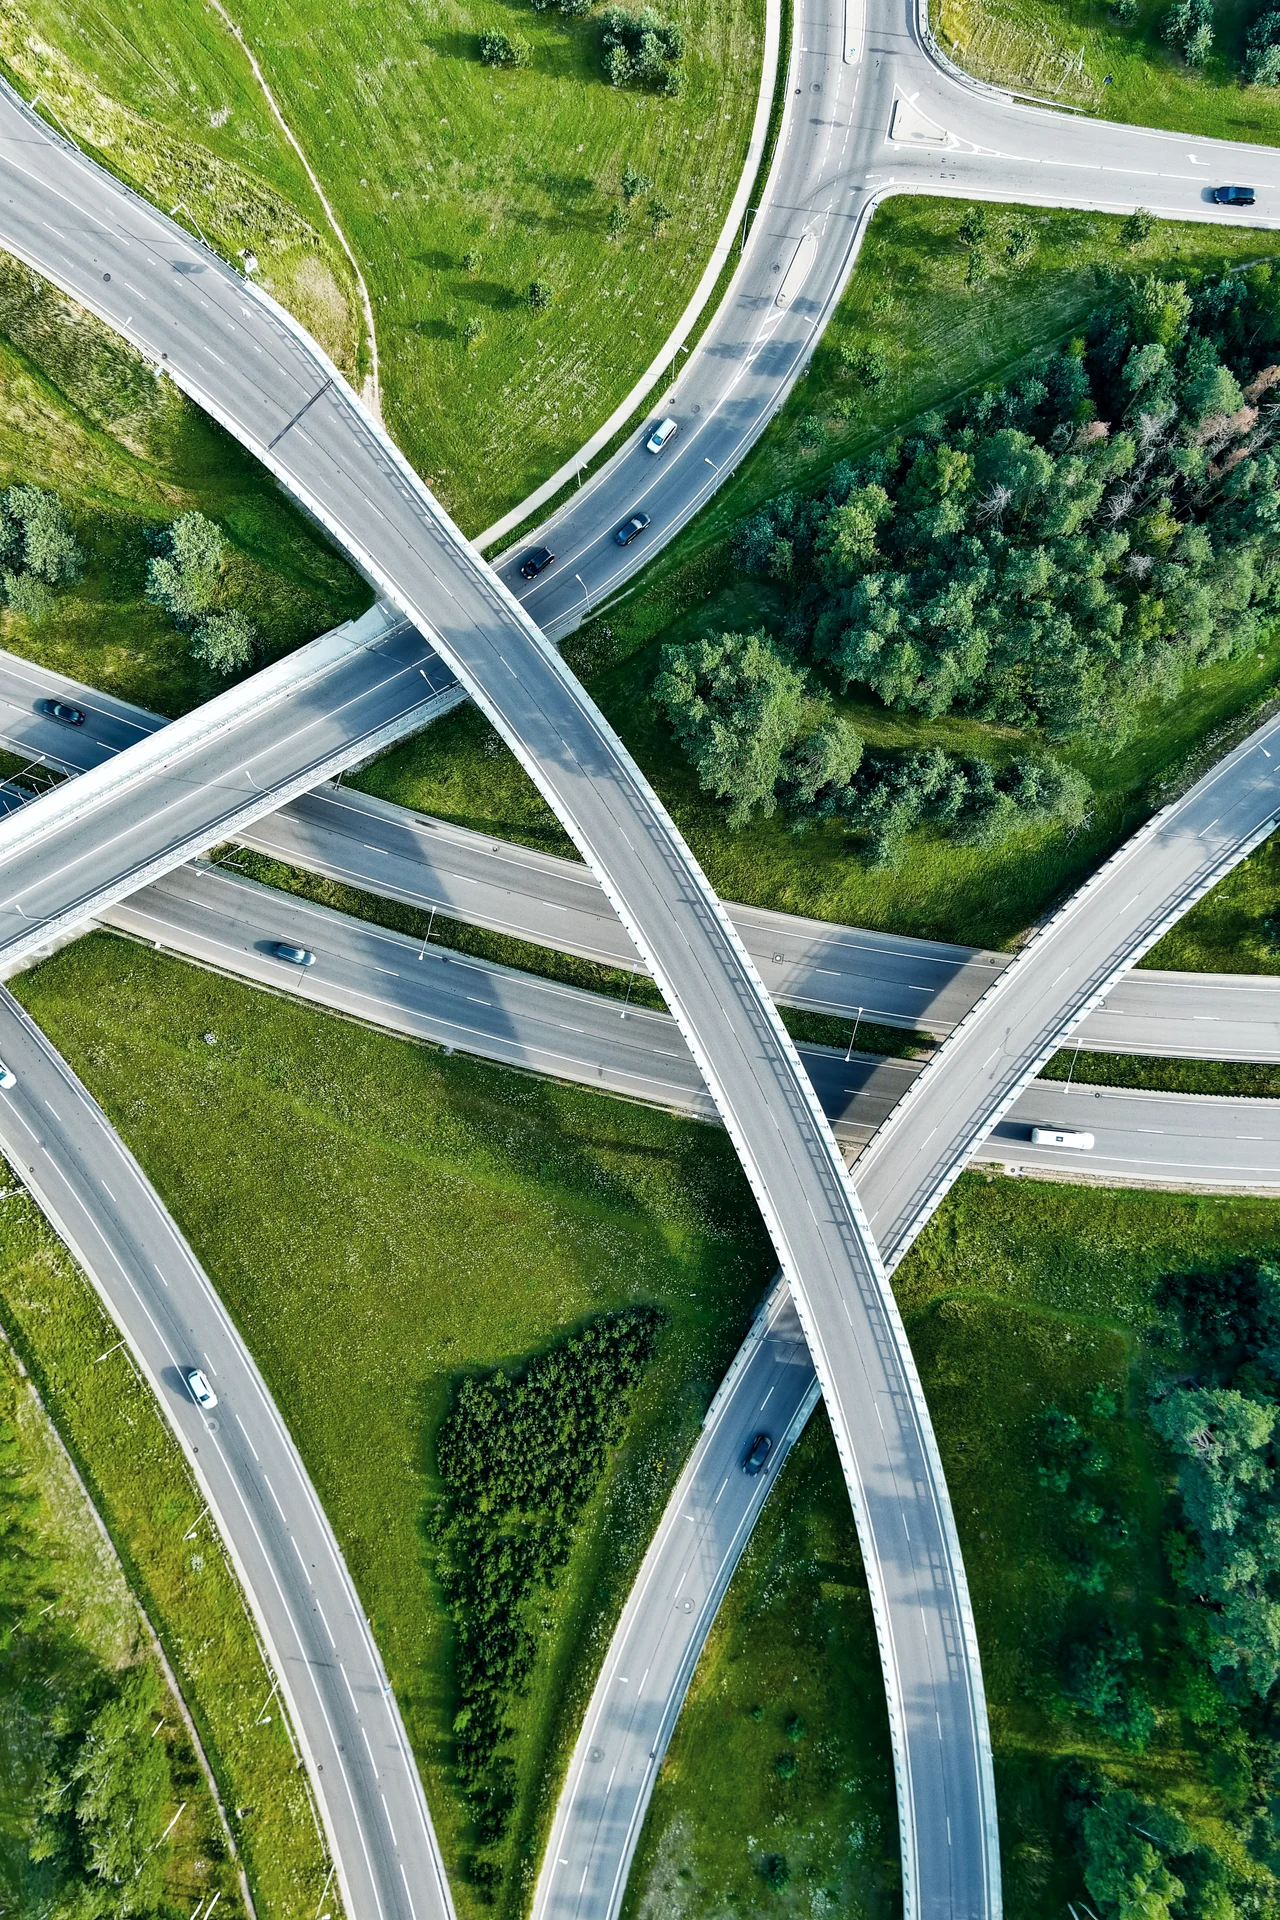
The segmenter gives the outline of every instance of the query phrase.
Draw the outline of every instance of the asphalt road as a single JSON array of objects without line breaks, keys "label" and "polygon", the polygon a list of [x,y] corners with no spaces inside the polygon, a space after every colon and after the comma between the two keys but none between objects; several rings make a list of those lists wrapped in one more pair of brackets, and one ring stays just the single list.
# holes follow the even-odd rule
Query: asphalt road
[{"label": "asphalt road", "polygon": [[[105,923],[131,936],[249,981],[414,1038],[709,1120],[717,1116],[698,1069],[672,1017],[431,946],[263,886],[222,867],[198,863],[181,868],[108,910]],[[1067,1175],[1226,1189],[1280,1187],[1280,1100],[1195,1097],[1035,1081],[977,1152],[982,1161]],[[917,1063],[801,1045],[800,1058],[838,1139],[850,1155],[865,1147],[924,1069]],[[1088,1154],[1032,1144],[1034,1125],[1093,1131],[1097,1146]],[[277,956],[281,940],[312,952],[315,964],[302,968]]]},{"label": "asphalt road", "polygon": [[[939,67],[922,46],[913,0],[848,0],[847,6],[797,0],[788,111],[773,167],[733,287],[672,386],[609,462],[548,520],[498,559],[497,570],[547,633],[562,636],[624,587],[664,543],[689,522],[740,462],[804,369],[843,289],[874,206],[891,193],[922,192],[1127,213],[1139,204],[1164,217],[1269,227],[1280,225],[1280,152],[1253,144],[1202,140],[1029,106]],[[1257,205],[1245,211],[1216,207],[1211,189],[1234,180],[1257,187]],[[677,419],[679,432],[656,457],[643,447],[654,422],[666,415]],[[616,545],[614,533],[636,509],[650,514],[651,526],[625,549]],[[542,545],[552,548],[556,561],[529,584],[518,573],[523,558]]]},{"label": "asphalt road", "polygon": [[[332,1844],[348,1920],[389,1920],[398,1914],[436,1920],[453,1912],[418,1772],[381,1662],[340,1552],[295,1447],[259,1374],[203,1270],[140,1168],[85,1089],[6,990],[0,988],[0,1056],[16,1073],[17,1085],[0,1096],[0,1149],[97,1289],[174,1431],[240,1578],[285,1701]],[[206,1415],[192,1401],[181,1375],[187,1367],[202,1366],[220,1399],[216,1411]]]},{"label": "asphalt road", "polygon": [[[897,1779],[907,1911],[978,1919],[999,1909],[999,1854],[989,1741],[971,1608],[940,1463],[899,1315],[834,1138],[772,1003],[698,867],[639,771],[547,640],[502,589],[304,334],[224,265],[57,139],[6,93],[0,100],[0,241],[135,343],[256,454],[338,540],[383,594],[434,647],[513,749],[598,875],[681,1027],[740,1156],[811,1339],[856,1512],[878,1617]],[[130,756],[147,756],[147,742],[112,761],[112,807],[88,812],[75,796],[90,774],[0,822],[0,955],[34,947],[73,896],[86,906],[78,875],[96,874],[101,898],[160,859],[153,775],[129,780]],[[296,751],[286,737],[260,762],[264,787],[296,778]],[[209,808],[194,788],[168,819],[172,854],[188,849],[182,821]]]},{"label": "asphalt road", "polygon": [[[237,828],[236,837],[249,846],[352,886],[608,965],[643,971],[639,956],[594,875],[585,866],[411,812],[353,789],[327,784]],[[859,1017],[945,1035],[966,1014],[1010,955],[858,929],[725,902],[725,910],[775,1001],[858,1021]],[[1074,1038],[1089,1048],[1170,1057],[1258,1061],[1280,1061],[1280,977],[1181,974],[1145,969],[1126,975],[1076,1029]],[[158,718],[0,650],[0,742],[42,764],[71,772],[98,764],[165,723]],[[82,729],[51,720],[41,705],[53,697],[78,705],[87,717]]]}]

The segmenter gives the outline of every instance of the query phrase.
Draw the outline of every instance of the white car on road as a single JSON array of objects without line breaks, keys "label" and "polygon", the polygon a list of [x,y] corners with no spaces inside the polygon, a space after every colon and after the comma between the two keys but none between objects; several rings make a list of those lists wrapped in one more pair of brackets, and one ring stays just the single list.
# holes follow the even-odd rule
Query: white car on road
[{"label": "white car on road", "polygon": [[202,1370],[198,1368],[184,1369],[184,1380],[193,1399],[202,1410],[209,1411],[218,1406],[218,1399]]}]

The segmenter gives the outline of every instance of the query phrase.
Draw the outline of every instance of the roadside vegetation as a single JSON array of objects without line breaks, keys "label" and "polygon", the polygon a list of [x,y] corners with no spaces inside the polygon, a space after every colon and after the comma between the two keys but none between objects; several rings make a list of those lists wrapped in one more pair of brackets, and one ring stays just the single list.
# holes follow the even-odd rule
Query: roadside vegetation
[{"label": "roadside vegetation", "polygon": [[[519,1911],[600,1654],[676,1472],[773,1269],[773,1257],[727,1138],[712,1128],[394,1039],[97,934],[15,981],[21,1000],[90,1086],[156,1182],[242,1329],[299,1444],[372,1619],[422,1770],[461,1910],[475,1915],[492,1893],[504,1915]],[[568,1365],[574,1342],[638,1310],[663,1316],[623,1425],[595,1429],[606,1458],[601,1479],[583,1484],[564,1563],[542,1561],[516,1613],[538,1644],[531,1669],[501,1684],[501,1741],[491,1804],[466,1797],[464,1662],[451,1622],[452,1582],[439,1557],[462,1511],[444,1432],[476,1394],[507,1399],[496,1372],[519,1384]],[[502,1524],[523,1532],[526,1492],[517,1486]],[[505,1833],[481,1831],[509,1789]]]},{"label": "roadside vegetation", "polygon": [[957,63],[983,78],[1060,101],[1108,119],[1237,141],[1280,142],[1280,99],[1273,10],[1266,0],[1101,0],[999,0],[979,6],[976,0],[933,0],[929,11],[939,43]]},{"label": "roadside vegetation", "polygon": [[133,1596],[50,1423],[8,1345],[0,1343],[0,1893],[5,1908],[33,1916],[186,1913],[218,1894],[221,1912],[243,1917],[238,1880],[219,1817]]},{"label": "roadside vegetation", "polygon": [[275,658],[369,605],[369,589],[282,496],[266,472],[168,381],[159,381],[136,353],[79,307],[6,255],[0,259],[0,645],[171,717],[206,699],[232,676]]},{"label": "roadside vegetation", "polygon": [[313,0],[251,0],[224,13],[197,0],[131,0],[107,32],[93,0],[20,0],[0,26],[0,56],[108,163],[166,208],[178,200],[226,254],[255,253],[262,276],[347,368],[370,369],[352,275],[298,159],[271,115],[228,20],[237,25],[325,191],[369,285],[386,419],[397,440],[468,534],[479,532],[572,453],[630,390],[697,285],[739,179],[759,88],[764,0],[731,9],[723,0],[664,0],[662,7],[592,9],[579,0],[453,1],[429,15],[410,0],[382,0],[374,46]]},{"label": "roadside vegetation", "polygon": [[[1232,442],[1231,417],[1251,436],[1262,412],[1235,390],[1260,376],[1261,365],[1230,372],[1229,314],[1195,323],[1219,299],[1274,303],[1267,267],[1223,275],[1222,236],[1200,230],[1041,214],[1015,230],[1014,213],[909,201],[883,209],[809,379],[728,491],[743,508],[784,475],[799,483],[768,506],[726,520],[717,502],[699,538],[653,569],[651,590],[629,594],[567,643],[566,652],[652,778],[722,896],[842,921],[976,944],[1006,945],[1156,805],[1204,741],[1227,731],[1275,689],[1280,653],[1269,629],[1267,540],[1253,550],[1224,495],[1271,458],[1258,440]],[[370,791],[496,834],[570,851],[550,812],[478,713],[463,709],[356,777]],[[1179,616],[1179,648],[1119,639],[1114,671],[1105,666],[1108,623],[1145,623],[1157,575],[1173,595],[1200,592],[1201,570],[1243,567],[1261,598],[1247,648],[1242,619],[1215,628],[1211,589],[1201,622]],[[993,654],[983,617],[1024,560],[1049,567],[1045,589],[1019,587],[1014,637],[1050,620],[1033,652],[1058,664],[1032,681],[1025,662]],[[959,570],[956,634],[926,611],[925,574],[906,554],[928,515]],[[1042,463],[1047,489],[1081,485],[1058,532],[1007,478],[985,470],[986,450]],[[964,361],[951,363],[950,404],[922,417],[903,404],[914,371],[928,399],[944,328],[963,345]],[[898,575],[908,594],[881,622],[854,619],[853,600]],[[1235,407],[1198,412],[1199,357]],[[721,796],[708,798],[667,714]],[[841,655],[849,630],[863,633],[865,659]],[[1077,382],[1057,417],[1054,381]],[[1156,387],[1124,386],[1149,364]],[[1177,539],[1197,545],[1201,560],[1183,560]],[[1049,351],[1026,351],[1037,325]],[[1101,466],[1133,461],[1105,482]]]},{"label": "roadside vegetation", "polygon": [[1193,971],[1280,974],[1280,836],[1274,835],[1227,876],[1160,941],[1144,964],[1153,967]]},{"label": "roadside vegetation", "polygon": [[[975,1603],[995,1751],[1007,1906],[1028,1920],[1048,1920],[1083,1899],[1102,1920],[1225,1920],[1273,1905],[1275,1727],[1270,1671],[1252,1636],[1267,1644],[1274,1551],[1261,1549],[1252,1582],[1223,1603],[1230,1546],[1256,1543],[1275,1501],[1268,1339],[1275,1283],[1266,1264],[1280,1242],[1280,1203],[1098,1190],[967,1175],[903,1265],[895,1282],[937,1431]],[[721,1912],[726,1892],[740,1911],[892,1913],[897,1895],[896,1823],[887,1750],[872,1745],[850,1697],[882,1699],[869,1611],[838,1462],[820,1413],[775,1490],[699,1668],[653,1800],[628,1898],[628,1916],[690,1920]],[[1228,1542],[1212,1514],[1238,1513],[1242,1539]],[[807,1724],[803,1741],[788,1743],[787,1722],[797,1712]],[[1261,1369],[1240,1373],[1245,1347],[1260,1355]],[[798,1765],[783,1778],[777,1761],[790,1750]]]},{"label": "roadside vegetation", "polygon": [[[329,1864],[284,1720],[267,1706],[273,1683],[237,1585],[173,1436],[123,1350],[118,1330],[33,1205],[4,1169],[6,1196],[0,1203],[0,1325],[37,1387],[110,1535],[120,1563],[97,1532],[76,1479],[20,1377],[7,1345],[0,1344],[4,1645],[0,1650],[0,1884],[11,1910],[34,1915],[189,1914],[218,1895],[218,1914],[242,1912],[237,1870],[172,1697],[159,1681],[133,1591],[160,1639],[212,1767],[261,1920],[316,1920],[326,1882]],[[132,1883],[131,1834],[158,1839],[182,1800],[188,1806],[170,1835],[164,1884],[157,1889],[143,1871],[141,1904],[110,1877],[120,1871]],[[86,1863],[95,1858],[112,1863],[107,1887]],[[85,1811],[68,1821],[62,1804],[68,1800]]]}]

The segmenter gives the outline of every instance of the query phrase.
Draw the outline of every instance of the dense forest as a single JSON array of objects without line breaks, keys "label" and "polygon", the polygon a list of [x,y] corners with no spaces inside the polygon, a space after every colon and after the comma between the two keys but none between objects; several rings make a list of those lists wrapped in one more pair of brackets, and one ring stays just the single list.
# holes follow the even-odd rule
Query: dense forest
[{"label": "dense forest", "polygon": [[[1275,1913],[1280,1895],[1280,1475],[1280,1263],[1246,1261],[1225,1271],[1170,1275],[1158,1291],[1161,1316],[1149,1335],[1156,1359],[1146,1413],[1167,1448],[1176,1476],[1174,1523],[1164,1538],[1173,1596],[1162,1620],[1140,1623],[1143,1637],[1123,1617],[1125,1581],[1115,1556],[1129,1538],[1125,1517],[1099,1491],[1110,1463],[1109,1433],[1118,1412],[1113,1395],[1099,1389],[1078,1416],[1053,1408],[1043,1417],[1041,1479],[1075,1542],[1072,1581],[1082,1598],[1084,1618],[1062,1647],[1062,1706],[1106,1733],[1121,1757],[1152,1755],[1141,1792],[1130,1767],[1090,1770],[1070,1762],[1061,1781],[1091,1902],[1101,1920],[1235,1920]],[[1228,1817],[1208,1821],[1159,1796],[1160,1719],[1153,1698],[1169,1702],[1206,1755],[1207,1768]],[[1159,1688],[1143,1683],[1148,1666]]]},{"label": "dense forest", "polygon": [[1261,646],[1280,606],[1280,458],[1273,447],[1280,415],[1280,284],[1267,264],[1194,283],[1152,275],[1110,283],[1082,334],[1001,388],[968,396],[948,413],[930,415],[858,464],[837,465],[821,495],[784,494],[739,525],[733,547],[738,566],[779,584],[786,606],[777,633],[713,637],[665,651],[654,693],[708,789],[727,799],[732,825],[781,805],[796,819],[841,816],[876,840],[877,819],[909,788],[916,814],[989,836],[1029,815],[1080,816],[1080,789],[1042,752],[1016,772],[865,756],[854,729],[833,715],[827,687],[871,694],[890,708],[936,717],[953,712],[1038,733],[1046,740],[1117,746],[1133,735],[1144,701],[1174,699],[1190,672]]},{"label": "dense forest", "polygon": [[502,1864],[490,1850],[506,1836],[515,1799],[515,1763],[503,1749],[513,1734],[507,1716],[528,1683],[538,1644],[530,1617],[531,1603],[553,1583],[571,1550],[578,1522],[623,1431],[636,1388],[654,1351],[664,1317],[659,1309],[640,1305],[599,1319],[530,1364],[519,1377],[500,1372],[462,1382],[435,1449],[444,1494],[434,1519],[440,1573],[454,1628],[453,1666],[459,1704],[454,1720],[456,1768],[479,1849],[466,1863],[467,1875],[482,1897],[492,1899],[502,1879]]}]

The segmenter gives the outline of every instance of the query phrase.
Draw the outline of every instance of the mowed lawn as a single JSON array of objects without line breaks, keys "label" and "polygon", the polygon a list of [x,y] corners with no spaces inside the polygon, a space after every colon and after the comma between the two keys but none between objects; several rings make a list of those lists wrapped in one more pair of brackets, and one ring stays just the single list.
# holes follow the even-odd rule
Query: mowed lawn
[{"label": "mowed lawn", "polygon": [[[348,1559],[404,1710],[451,1871],[468,1847],[450,1768],[452,1698],[447,1624],[432,1576],[427,1526],[435,1433],[457,1383],[472,1370],[518,1365],[594,1315],[633,1301],[656,1302],[669,1317],[625,1441],[550,1602],[531,1692],[516,1714],[519,1793],[507,1884],[512,1901],[538,1845],[607,1634],[670,1486],[775,1263],[728,1140],[716,1129],[404,1043],[97,934],[17,980],[19,996],[107,1109],[188,1234],[251,1347],[299,1444]],[[459,1873],[455,1896],[468,1912],[475,1898]]]},{"label": "mowed lawn", "polygon": [[[673,100],[605,84],[597,20],[535,11],[529,0],[442,0],[430,9],[404,0],[327,7],[311,0],[243,0],[233,10],[353,245],[372,295],[389,428],[467,533],[479,532],[576,449],[624,397],[676,320],[703,271],[739,178],[759,88],[765,0],[665,0],[660,11],[684,29],[684,94]],[[125,0],[107,31],[94,0],[28,0],[30,22],[96,85],[148,117],[104,152],[158,195],[179,179],[181,151],[190,152],[205,214],[238,246],[233,175],[220,180],[205,155],[257,177],[319,230],[324,220],[254,91],[243,56],[215,12],[197,0]],[[10,54],[77,127],[106,118],[68,67],[15,46]],[[480,34],[491,28],[525,39],[532,57],[524,72],[490,68],[479,61]],[[621,237],[606,237],[626,166],[648,177]],[[350,288],[326,238],[311,249],[311,272],[333,278],[332,303],[350,308]],[[532,312],[527,293],[534,279],[550,285],[551,308]],[[654,199],[671,213],[659,234],[647,211]],[[296,235],[279,253],[295,279]],[[148,123],[174,148],[151,151]]]},{"label": "mowed lawn", "polygon": [[[900,1269],[895,1282],[937,1433],[973,1594],[995,1754],[1006,1908],[1022,1920],[1057,1920],[1081,1891],[1059,1785],[1061,1767],[1073,1759],[1173,1805],[1211,1830],[1227,1810],[1209,1728],[1198,1734],[1177,1705],[1193,1691],[1168,1617],[1173,1591],[1161,1545],[1172,1518],[1171,1477],[1144,1412],[1150,1362],[1141,1337],[1152,1316],[1152,1290],[1162,1275],[1221,1266],[1280,1247],[1280,1202],[1099,1191],[967,1175]],[[836,1452],[820,1410],[772,1495],[701,1662],[653,1799],[628,1897],[627,1920],[709,1920],[726,1912],[845,1915],[855,1920],[884,1920],[900,1909],[896,1817],[869,1603]],[[1086,1547],[1086,1529],[1037,1478],[1043,1450],[1038,1417],[1052,1404],[1085,1418],[1090,1391],[1103,1385],[1121,1408],[1102,1436],[1112,1464],[1096,1485],[1099,1500],[1122,1509],[1131,1525],[1102,1600],[1084,1598],[1067,1583],[1070,1551]],[[1093,1722],[1069,1713],[1059,1701],[1062,1648],[1089,1628],[1101,1609],[1141,1636],[1143,1682],[1161,1719],[1147,1752],[1128,1755]],[[775,1893],[761,1875],[769,1856],[784,1856],[791,1883]],[[790,1751],[799,1762],[793,1779],[779,1780],[776,1758]],[[808,1722],[806,1738],[791,1743],[785,1724],[797,1712]]]}]

